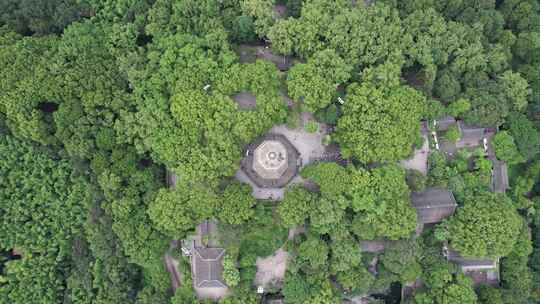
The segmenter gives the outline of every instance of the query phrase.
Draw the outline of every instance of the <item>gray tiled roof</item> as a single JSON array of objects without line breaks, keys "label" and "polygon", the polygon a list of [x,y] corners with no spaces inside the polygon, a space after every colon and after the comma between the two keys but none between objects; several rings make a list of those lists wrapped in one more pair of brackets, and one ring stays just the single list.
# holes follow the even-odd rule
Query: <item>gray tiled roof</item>
[{"label": "gray tiled roof", "polygon": [[482,127],[471,126],[461,122],[459,122],[459,126],[461,131],[461,136],[457,143],[458,148],[473,147],[479,147],[483,146],[483,140],[486,136],[486,129]]},{"label": "gray tiled roof", "polygon": [[411,195],[412,206],[417,210],[418,222],[425,224],[441,222],[444,219],[453,215],[457,206],[453,193],[445,189],[437,188],[429,188],[422,192],[413,192]]},{"label": "gray tiled roof", "polygon": [[[286,186],[297,173],[301,162],[299,152],[286,137],[280,134],[268,134],[259,138],[249,145],[246,152],[246,156],[241,163],[241,168],[252,181],[258,186],[264,188],[281,188]],[[277,144],[278,149],[259,149],[268,143]],[[268,157],[269,163],[264,165],[266,155],[270,156],[270,152],[272,157]],[[281,153],[283,157],[275,158]]]},{"label": "gray tiled roof", "polygon": [[461,267],[464,271],[468,270],[472,270],[491,269],[496,268],[497,261],[493,259],[488,259],[466,258],[462,257],[458,252],[452,249],[448,249],[447,254],[447,259],[452,262]]},{"label": "gray tiled roof", "polygon": [[447,116],[440,119],[436,120],[436,129],[439,131],[445,131],[449,129],[449,127],[456,124],[456,120],[454,117],[450,116]]},{"label": "gray tiled roof", "polygon": [[192,259],[192,273],[195,287],[200,288],[204,288],[227,287],[223,281],[222,276],[223,269],[222,262],[225,250],[221,248],[212,248],[196,247]]}]

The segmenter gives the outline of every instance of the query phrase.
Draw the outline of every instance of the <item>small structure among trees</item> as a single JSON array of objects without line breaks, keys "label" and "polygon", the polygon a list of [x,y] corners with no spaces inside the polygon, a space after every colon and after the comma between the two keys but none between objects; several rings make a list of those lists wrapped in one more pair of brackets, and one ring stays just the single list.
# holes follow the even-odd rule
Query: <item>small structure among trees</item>
[{"label": "small structure among trees", "polygon": [[223,281],[222,275],[223,271],[222,260],[224,256],[225,250],[221,248],[216,248],[196,247],[192,256],[192,268],[193,280],[195,288],[225,288],[227,287]]},{"label": "small structure among trees", "polygon": [[438,223],[448,217],[452,216],[456,210],[457,204],[452,192],[441,188],[429,188],[421,192],[415,192],[411,193],[411,199],[413,207],[417,210],[417,215],[418,223],[424,225]]},{"label": "small structure among trees", "polygon": [[499,259],[497,258],[493,259],[489,258],[480,259],[472,258],[464,258],[458,252],[446,246],[443,249],[443,254],[446,256],[447,260],[453,263],[460,268],[463,273],[473,279],[475,284],[486,284],[495,285],[499,283],[499,273],[498,269]]},{"label": "small structure among trees", "polygon": [[481,127],[477,127],[464,124],[462,121],[458,121],[452,124],[449,118],[447,118],[441,122],[436,124],[438,131],[442,131],[449,132],[455,126],[459,132],[459,137],[455,140],[445,139],[440,141],[440,149],[445,153],[448,158],[453,158],[459,149],[473,149],[483,147],[487,153],[488,148],[487,144],[491,139],[491,137],[495,134],[488,129]]},{"label": "small structure among trees", "polygon": [[297,173],[301,163],[299,152],[296,149],[285,136],[277,134],[269,134],[257,140],[249,146],[246,152],[246,156],[242,162],[242,169],[257,186],[265,188],[282,188],[288,184]]}]

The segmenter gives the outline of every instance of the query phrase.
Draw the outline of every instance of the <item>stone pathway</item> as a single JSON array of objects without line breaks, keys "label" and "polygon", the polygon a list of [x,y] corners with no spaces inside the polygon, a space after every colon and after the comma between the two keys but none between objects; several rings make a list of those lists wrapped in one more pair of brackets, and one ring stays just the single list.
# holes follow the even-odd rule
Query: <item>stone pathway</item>
[{"label": "stone pathway", "polygon": [[424,139],[424,143],[421,149],[415,150],[412,158],[407,160],[402,160],[400,163],[401,166],[406,169],[413,169],[419,171],[425,175],[427,175],[428,167],[428,157],[430,152],[428,138],[427,134],[423,134],[422,136]]},{"label": "stone pathway", "polygon": [[258,286],[268,287],[269,285],[276,284],[280,284],[283,280],[285,276],[287,263],[289,255],[287,252],[282,249],[278,249],[274,255],[264,258],[257,258],[256,264],[257,266],[257,271],[254,283]]}]

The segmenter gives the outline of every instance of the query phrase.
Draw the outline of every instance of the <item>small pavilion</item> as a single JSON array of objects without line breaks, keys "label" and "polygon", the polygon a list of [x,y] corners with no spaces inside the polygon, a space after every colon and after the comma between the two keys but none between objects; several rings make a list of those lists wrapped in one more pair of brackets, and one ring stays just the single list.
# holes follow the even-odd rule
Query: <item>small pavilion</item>
[{"label": "small pavilion", "polygon": [[242,160],[241,168],[252,181],[258,186],[262,188],[284,188],[296,175],[301,164],[300,154],[285,136],[278,134],[268,134],[249,145],[246,151],[246,157]]}]

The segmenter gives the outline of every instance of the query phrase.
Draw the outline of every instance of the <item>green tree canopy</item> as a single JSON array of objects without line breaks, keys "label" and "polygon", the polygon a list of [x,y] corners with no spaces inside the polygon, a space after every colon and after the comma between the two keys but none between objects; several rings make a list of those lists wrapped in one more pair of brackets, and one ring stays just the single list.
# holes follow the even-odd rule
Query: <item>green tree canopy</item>
[{"label": "green tree canopy", "polygon": [[311,209],[315,200],[314,195],[302,187],[300,186],[292,186],[286,190],[284,199],[283,199],[278,206],[277,211],[284,225],[291,228],[300,225],[304,224],[305,220],[307,219],[309,210]]},{"label": "green tree canopy", "polygon": [[505,256],[510,253],[516,241],[516,238],[521,228],[521,220],[510,200],[502,194],[496,194],[485,192],[474,196],[466,197],[464,205],[450,221],[448,226],[451,245],[454,249],[458,250],[463,256],[470,257],[498,257]]},{"label": "green tree canopy", "polygon": [[217,217],[222,221],[229,224],[242,224],[251,218],[255,213],[252,208],[256,202],[251,194],[252,190],[250,186],[246,184],[242,184],[235,182],[227,186],[222,196],[221,202],[218,204]]},{"label": "green tree canopy", "polygon": [[425,99],[420,93],[410,87],[397,87],[385,89],[375,87],[367,83],[359,85],[352,85],[348,90],[346,102],[342,108],[344,114],[338,121],[335,138],[341,147],[344,157],[354,157],[365,163],[378,162],[391,162],[407,158],[411,151],[412,145],[418,134],[420,126],[419,122],[424,113]]},{"label": "green tree canopy", "polygon": [[520,154],[513,138],[507,131],[499,131],[494,137],[492,142],[497,158],[511,164],[522,162],[525,159]]},{"label": "green tree canopy", "polygon": [[292,67],[287,76],[288,83],[288,94],[295,100],[302,102],[302,109],[312,113],[319,109],[327,107],[331,102],[336,92],[337,87],[347,81],[350,77],[351,68],[345,62],[336,52],[331,49],[328,49],[315,53],[306,64],[298,64]]},{"label": "green tree canopy", "polygon": [[150,218],[159,230],[172,237],[183,238],[187,232],[193,229],[201,222],[206,219],[211,218],[218,204],[218,198],[213,191],[201,185],[189,185],[182,183],[172,190],[162,189],[157,193],[156,197],[149,207],[148,212]]}]

